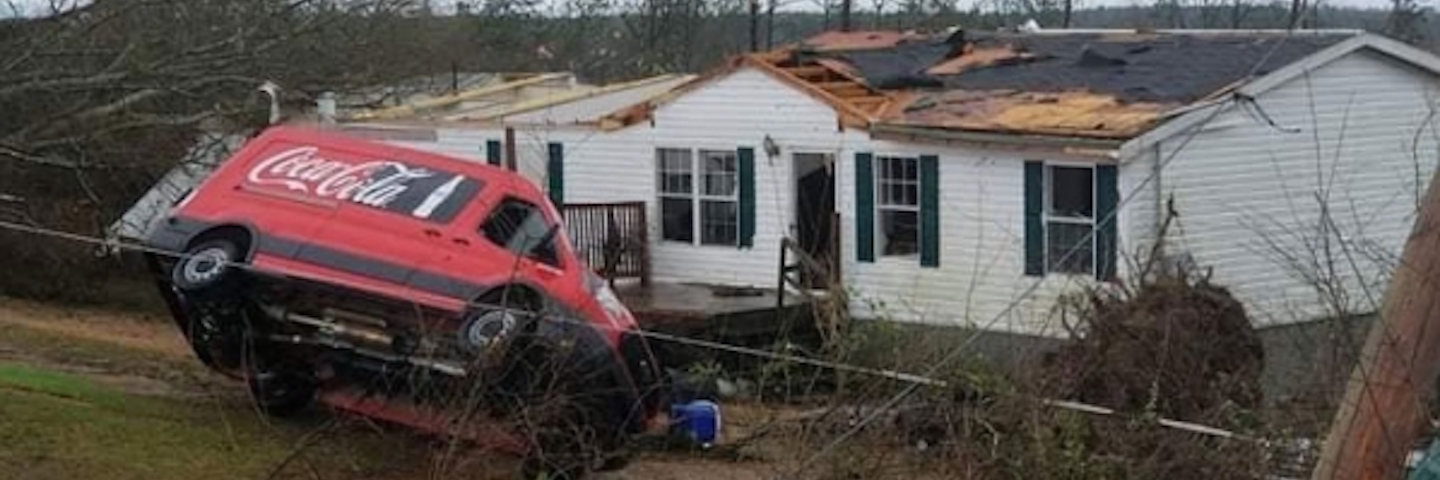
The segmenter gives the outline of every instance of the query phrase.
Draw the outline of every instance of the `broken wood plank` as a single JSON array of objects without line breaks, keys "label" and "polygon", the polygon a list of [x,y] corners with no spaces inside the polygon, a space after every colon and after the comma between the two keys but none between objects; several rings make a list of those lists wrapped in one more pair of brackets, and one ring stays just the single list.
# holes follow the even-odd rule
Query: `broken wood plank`
[{"label": "broken wood plank", "polygon": [[830,72],[826,67],[818,65],[805,65],[807,66],[789,67],[785,69],[793,75],[810,80],[826,77]]}]

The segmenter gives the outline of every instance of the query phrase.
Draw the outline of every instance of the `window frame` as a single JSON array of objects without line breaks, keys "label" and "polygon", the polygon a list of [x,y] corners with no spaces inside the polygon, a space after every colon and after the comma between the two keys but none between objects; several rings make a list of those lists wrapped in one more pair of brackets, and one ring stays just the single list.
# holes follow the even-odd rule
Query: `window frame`
[{"label": "window frame", "polygon": [[[880,259],[889,258],[905,259],[918,258],[921,248],[920,244],[922,235],[920,231],[921,211],[921,183],[920,160],[918,155],[877,155],[872,156],[872,188],[875,193],[872,201],[874,213],[872,231],[877,241],[872,242],[875,256]],[[914,251],[902,254],[885,254],[884,245],[890,243],[882,227],[884,223],[884,215],[885,211],[896,212],[913,212],[916,220]],[[905,170],[914,172],[913,179],[901,179],[902,182],[910,182],[914,190],[913,205],[892,204],[885,201],[887,180],[892,184],[896,181],[890,178],[885,167],[887,160],[901,160],[911,164],[914,168]]]},{"label": "window frame", "polygon": [[[474,230],[479,239],[513,256],[544,266],[564,271],[568,266],[561,251],[561,245],[557,238],[563,225],[550,216],[542,206],[533,202],[519,197],[506,195],[498,202],[488,209]],[[523,252],[512,249],[510,245],[500,243],[493,239],[486,230],[496,216],[511,204],[519,204],[527,207],[545,223],[546,232],[555,231],[544,243],[537,243],[527,250]],[[547,243],[551,254],[551,258],[543,258],[535,254],[538,249]],[[520,229],[522,225],[517,225],[513,228]]]},{"label": "window frame", "polygon": [[[654,151],[657,207],[657,217],[660,221],[660,238],[662,242],[668,242],[684,244],[693,244],[697,241],[696,220],[698,216],[694,199],[697,190],[695,166],[695,153],[693,149],[680,148],[656,147]],[[665,230],[664,204],[666,199],[681,200],[686,200],[690,202],[691,224],[689,241],[666,238]],[[681,193],[666,191],[670,170],[665,169],[665,160],[662,153],[666,151],[685,152],[687,172],[689,179],[689,187],[687,192]]]},{"label": "window frame", "polygon": [[[1094,276],[1099,258],[1096,229],[1098,221],[1096,217],[1098,210],[1097,170],[1093,163],[1054,161],[1044,161],[1042,188],[1043,192],[1042,218],[1045,233],[1042,237],[1045,267],[1045,273],[1050,274]],[[1050,251],[1050,226],[1053,222],[1071,225],[1088,225],[1090,229],[1089,238],[1091,258],[1088,271],[1080,272],[1058,270],[1053,266]],[[1080,217],[1052,214],[1054,197],[1053,169],[1057,167],[1089,170],[1090,174],[1090,207],[1091,215],[1087,217]]]},{"label": "window frame", "polygon": [[[740,243],[740,226],[741,222],[740,201],[740,164],[739,153],[736,149],[693,147],[658,146],[654,148],[657,209],[661,227],[660,238],[662,242],[683,245],[710,247],[738,247]],[[727,243],[705,242],[705,212],[704,205],[708,203],[722,202],[733,205],[735,214],[733,219],[734,241]],[[689,241],[666,238],[664,230],[664,199],[672,199],[689,200],[691,209],[691,237]],[[666,151],[687,152],[689,163],[690,189],[687,193],[666,192],[665,186],[666,174],[670,171],[663,169],[664,161],[661,154]],[[714,154],[725,156],[733,167],[729,173],[732,188],[728,195],[711,194],[706,192],[706,182],[710,176],[707,160]]]}]

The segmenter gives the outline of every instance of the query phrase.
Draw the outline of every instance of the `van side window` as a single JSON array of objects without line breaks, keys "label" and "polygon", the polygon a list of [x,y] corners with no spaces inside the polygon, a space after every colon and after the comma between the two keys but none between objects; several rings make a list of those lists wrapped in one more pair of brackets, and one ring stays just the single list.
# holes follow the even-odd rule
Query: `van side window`
[{"label": "van side window", "polygon": [[560,267],[559,256],[556,250],[554,236],[559,234],[555,224],[550,223],[542,211],[536,206],[528,202],[508,197],[492,211],[481,227],[481,232],[487,240],[510,251],[556,267]]}]

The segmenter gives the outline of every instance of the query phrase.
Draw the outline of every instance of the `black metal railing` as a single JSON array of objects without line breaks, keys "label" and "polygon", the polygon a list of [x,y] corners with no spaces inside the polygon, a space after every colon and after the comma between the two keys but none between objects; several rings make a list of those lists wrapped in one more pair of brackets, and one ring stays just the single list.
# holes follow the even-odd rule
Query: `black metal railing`
[{"label": "black metal railing", "polygon": [[648,247],[648,228],[646,216],[646,204],[642,202],[624,202],[620,203],[567,203],[562,209],[566,221],[567,233],[578,254],[599,274],[606,279],[635,278],[648,286],[650,279],[650,261]]}]

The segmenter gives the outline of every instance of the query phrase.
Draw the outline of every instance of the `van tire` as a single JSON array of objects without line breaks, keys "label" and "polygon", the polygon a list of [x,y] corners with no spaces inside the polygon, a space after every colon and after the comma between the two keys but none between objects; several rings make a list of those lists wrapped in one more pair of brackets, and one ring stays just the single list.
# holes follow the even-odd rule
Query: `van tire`
[{"label": "van tire", "polygon": [[244,262],[242,255],[235,241],[225,238],[217,238],[203,241],[186,250],[185,254],[177,261],[172,270],[171,281],[176,288],[188,294],[199,294],[204,295],[222,293],[237,282],[239,275],[237,264]]}]

